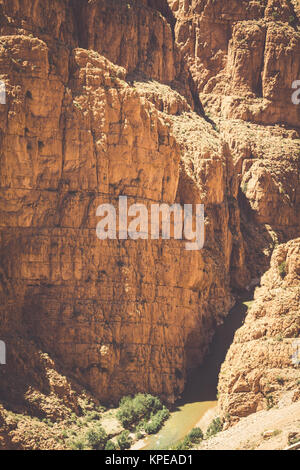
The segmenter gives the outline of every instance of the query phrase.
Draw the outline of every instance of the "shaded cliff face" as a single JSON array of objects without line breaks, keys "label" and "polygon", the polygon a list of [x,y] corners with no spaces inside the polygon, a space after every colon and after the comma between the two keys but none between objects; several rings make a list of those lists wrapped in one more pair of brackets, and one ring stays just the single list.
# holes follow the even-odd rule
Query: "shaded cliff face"
[{"label": "shaded cliff face", "polygon": [[[168,86],[164,89],[157,83],[154,99],[147,95],[147,87],[126,79],[127,70],[115,65],[96,51],[103,52],[95,37],[94,51],[73,47],[82,43],[76,24],[66,26],[65,19],[77,10],[73,2],[57,9],[55,4],[45,6],[45,14],[53,19],[56,33],[51,37],[48,21],[40,9],[30,10],[30,2],[21,5],[5,2],[1,47],[1,69],[8,91],[7,105],[1,108],[2,157],[1,162],[1,252],[3,271],[3,287],[1,307],[2,335],[7,344],[8,366],[2,369],[1,397],[9,401],[16,371],[24,375],[24,365],[12,351],[15,343],[14,326],[17,322],[20,335],[33,340],[45,351],[58,358],[66,371],[73,371],[76,378],[104,402],[115,402],[124,394],[148,391],[172,401],[183,389],[187,370],[202,360],[217,323],[225,316],[231,305],[229,266],[232,249],[232,236],[228,228],[230,213],[226,195],[233,177],[228,154],[213,127],[194,112],[184,97]],[[96,236],[96,209],[102,202],[116,203],[119,195],[129,196],[129,203],[142,202],[149,206],[153,202],[207,203],[207,243],[205,251],[186,252],[184,241],[118,241],[100,242]],[[127,14],[134,34],[143,27],[143,22],[138,15],[144,14],[157,37],[167,31],[172,45],[170,55],[175,48],[169,24],[155,10],[137,8]],[[132,49],[137,52],[136,59],[124,53],[134,69],[134,60],[141,61],[141,71],[164,81],[173,77],[174,55],[170,63],[170,77],[160,76],[167,71],[151,61],[143,63],[141,57],[148,52],[148,41]],[[92,36],[93,31],[89,23],[95,15],[95,23],[106,18],[101,7],[117,8],[120,2],[104,3],[98,2],[96,10],[88,3],[81,16]],[[164,34],[157,43],[156,55],[166,46]],[[117,61],[113,46],[108,57]],[[205,179],[205,196],[199,190]],[[115,27],[118,32],[120,18],[117,14]],[[20,395],[16,382],[15,397]],[[12,304],[15,297],[20,305]],[[189,137],[183,141],[183,132]]]},{"label": "shaded cliff face", "polygon": [[[299,77],[299,33],[289,21],[289,8],[297,21],[292,4],[276,6],[274,2],[251,2],[245,11],[245,2],[201,1],[193,2],[119,1],[10,1],[0,3],[0,79],[6,82],[8,104],[0,106],[1,172],[0,216],[1,226],[1,339],[7,340],[9,365],[1,369],[0,397],[7,402],[14,401],[32,409],[33,393],[26,393],[26,381],[48,396],[47,378],[39,380],[28,371],[19,353],[25,348],[15,347],[17,334],[54,357],[67,375],[71,374],[103,402],[115,402],[125,394],[148,391],[172,402],[183,391],[187,370],[202,361],[216,326],[228,312],[232,302],[231,287],[244,288],[267,269],[271,253],[277,241],[285,241],[299,234],[299,107],[290,104],[291,82],[283,77],[287,68],[293,81]],[[101,242],[96,238],[96,208],[103,202],[117,203],[118,195],[128,195],[129,202],[204,203],[206,215],[206,245],[201,252],[186,252],[184,242],[119,241]],[[278,9],[281,21],[274,21],[272,7]],[[26,377],[21,387],[15,376]]]}]

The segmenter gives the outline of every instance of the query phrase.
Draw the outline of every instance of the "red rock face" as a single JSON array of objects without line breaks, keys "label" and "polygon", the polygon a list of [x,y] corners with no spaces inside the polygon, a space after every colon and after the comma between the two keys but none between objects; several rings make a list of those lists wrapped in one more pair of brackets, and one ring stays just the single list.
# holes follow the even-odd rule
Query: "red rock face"
[{"label": "red rock face", "polygon": [[237,333],[221,370],[219,386],[220,400],[220,407],[223,414],[232,423],[239,418],[263,409],[267,409],[275,406],[284,393],[289,393],[293,401],[299,400],[300,395],[299,378],[299,371],[297,367],[297,361],[299,354],[300,312],[299,306],[300,292],[300,239],[295,239],[284,245],[280,245],[275,251],[272,258],[270,270],[263,276],[260,288],[256,290],[254,303],[250,309],[244,325]]},{"label": "red rock face", "polygon": [[[0,213],[1,253],[1,334],[12,348],[18,334],[55,358],[65,374],[73,376],[103,402],[115,402],[125,394],[148,391],[172,402],[183,391],[187,370],[202,361],[216,327],[228,312],[232,303],[231,287],[243,288],[266,270],[274,244],[297,236],[299,232],[299,107],[292,105],[290,80],[299,78],[299,34],[288,17],[297,14],[289,2],[277,6],[276,2],[149,1],[49,2],[45,0],[1,3],[0,44],[0,79],[6,82],[7,105],[0,105],[1,173]],[[198,252],[186,252],[184,241],[120,241],[100,242],[96,236],[96,208],[103,202],[117,203],[118,195],[128,195],[130,203],[201,203],[205,205],[206,241],[204,249]],[[8,401],[11,389],[18,402],[24,387],[14,381],[15,371],[26,374],[39,390],[43,383],[30,374],[16,351],[11,356],[10,366],[1,371],[0,397]],[[278,22],[271,14],[278,7],[282,21]],[[30,402],[29,393],[24,400],[24,407]]]},{"label": "red rock face", "polygon": [[189,65],[206,109],[228,119],[239,119],[264,124],[286,123],[291,126],[299,126],[299,109],[291,103],[291,85],[299,74],[300,63],[299,52],[300,40],[297,25],[299,21],[299,11],[289,1],[265,0],[260,2],[236,1],[224,2],[220,0],[212,1],[170,1],[169,3],[177,20],[175,28],[176,41]]},{"label": "red rock face", "polygon": [[[114,65],[95,51],[76,48],[72,50],[51,39],[46,32],[39,38],[23,34],[3,35],[1,65],[7,85],[8,104],[1,109],[4,118],[1,124],[2,145],[1,234],[4,283],[10,283],[11,293],[3,291],[2,314],[10,350],[15,342],[10,336],[17,317],[20,331],[41,345],[43,349],[58,358],[66,371],[74,371],[78,381],[87,386],[104,402],[116,401],[125,394],[148,390],[171,401],[183,390],[187,368],[194,366],[202,360],[216,323],[225,315],[231,304],[229,269],[231,240],[227,227],[229,212],[224,196],[227,183],[226,156],[216,151],[219,139],[210,125],[192,111],[185,99],[167,87],[170,98],[170,108],[184,107],[191,116],[191,122],[181,124],[188,130],[197,122],[215,145],[216,162],[210,155],[209,144],[205,150],[207,160],[202,170],[203,176],[210,167],[207,185],[212,206],[221,204],[218,217],[212,213],[208,227],[210,248],[204,252],[189,252],[185,250],[185,242],[99,241],[96,236],[96,209],[103,202],[117,203],[119,194],[129,196],[129,203],[142,202],[149,206],[153,202],[173,203],[176,199],[183,204],[202,201],[195,184],[190,180],[190,189],[185,188],[180,171],[181,145],[173,133],[171,117],[161,112],[133,86],[126,82],[126,70]],[[153,10],[145,9],[142,13],[152,25],[153,17],[158,21],[158,37],[165,29],[170,35],[170,28],[164,19]],[[135,44],[133,57],[129,49],[126,61],[139,61],[144,51]],[[140,17],[130,13],[133,31],[143,23]],[[168,72],[157,63],[151,65],[155,77]],[[141,63],[143,73],[150,73],[150,63]],[[100,11],[93,12],[100,23],[106,16]],[[15,296],[20,304],[19,308],[10,304]],[[7,398],[8,389],[3,384],[2,395]],[[94,37],[95,49],[103,47]],[[13,372],[13,367],[3,370],[4,375]],[[87,25],[93,13],[87,10]],[[161,103],[167,102],[162,91]],[[157,46],[162,47],[163,35]],[[21,294],[14,289],[19,286]]]}]

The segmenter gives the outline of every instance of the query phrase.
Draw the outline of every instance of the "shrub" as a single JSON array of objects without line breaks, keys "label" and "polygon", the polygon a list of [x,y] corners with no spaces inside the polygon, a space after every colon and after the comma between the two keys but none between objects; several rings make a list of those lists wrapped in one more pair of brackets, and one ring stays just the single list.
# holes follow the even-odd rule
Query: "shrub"
[{"label": "shrub", "polygon": [[126,429],[132,429],[133,426],[137,424],[142,420],[150,420],[151,415],[163,409],[163,406],[158,398],[152,396],[148,394],[138,394],[133,398],[129,397],[125,397],[120,401],[119,408],[117,415],[118,418],[122,424]]},{"label": "shrub", "polygon": [[272,409],[275,405],[274,397],[271,395],[267,395],[266,398],[267,404],[267,408],[268,410]]},{"label": "shrub", "polygon": [[186,436],[185,438],[174,446],[173,445],[172,450],[189,450],[192,446],[192,444],[188,437]]},{"label": "shrub", "polygon": [[165,407],[164,407],[155,414],[151,416],[151,418],[150,422],[149,422],[144,425],[144,429],[147,434],[154,434],[158,432],[161,428],[164,422],[169,416],[170,415],[169,410]]},{"label": "shrub", "polygon": [[272,16],[274,20],[275,21],[279,20],[280,16],[278,12],[276,11],[275,10],[272,14]]},{"label": "shrub", "polygon": [[195,428],[190,431],[190,432],[184,439],[174,446],[173,445],[172,450],[188,450],[192,448],[194,444],[196,444],[200,442],[203,438],[203,433],[201,429],[199,428]]},{"label": "shrub", "polygon": [[78,451],[86,449],[85,448],[85,444],[83,440],[78,439],[78,440],[72,442],[70,446],[72,450],[78,450]]},{"label": "shrub", "polygon": [[105,446],[105,450],[116,450],[116,446],[114,442],[110,440],[108,441],[107,442]]},{"label": "shrub", "polygon": [[214,436],[218,433],[222,431],[223,425],[223,424],[220,418],[219,417],[214,419],[208,428],[206,434],[206,438],[209,438]]},{"label": "shrub", "polygon": [[93,449],[96,450],[104,450],[108,437],[105,431],[101,426],[96,427],[96,428],[89,430],[86,436],[88,445]]},{"label": "shrub", "polygon": [[192,443],[197,443],[202,440],[204,436],[202,430],[198,427],[193,429],[192,430],[188,435],[188,437]]},{"label": "shrub", "polygon": [[281,263],[278,268],[279,272],[280,275],[283,280],[287,274],[287,266],[285,261]]},{"label": "shrub", "polygon": [[286,380],[282,377],[277,377],[276,380],[279,385],[284,385],[285,381]]},{"label": "shrub", "polygon": [[120,450],[125,450],[130,448],[131,446],[132,440],[130,436],[129,435],[129,431],[123,431],[119,436],[117,439],[117,443]]},{"label": "shrub", "polygon": [[248,188],[248,183],[243,183],[241,187],[243,193],[246,193]]},{"label": "shrub", "polygon": [[85,420],[88,422],[90,422],[94,420],[99,420],[101,417],[100,413],[96,411],[90,411],[88,412],[87,412],[85,416]]},{"label": "shrub", "polygon": [[290,25],[294,25],[295,21],[295,19],[293,15],[290,15],[289,18],[289,23]]}]

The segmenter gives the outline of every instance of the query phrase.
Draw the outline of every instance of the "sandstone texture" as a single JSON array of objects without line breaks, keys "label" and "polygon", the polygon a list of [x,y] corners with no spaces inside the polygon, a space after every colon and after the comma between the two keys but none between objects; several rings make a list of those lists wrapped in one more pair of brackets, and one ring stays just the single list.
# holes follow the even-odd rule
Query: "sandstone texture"
[{"label": "sandstone texture", "polygon": [[243,327],[238,330],[220,373],[219,390],[220,397],[219,404],[222,414],[231,422],[242,416],[246,416],[262,409],[269,409],[274,407],[285,392],[292,391],[292,401],[298,401],[300,397],[300,387],[299,366],[296,361],[300,359],[299,355],[300,345],[299,339],[300,325],[300,238],[278,247],[273,254],[270,269],[262,278],[260,287],[255,291],[255,300],[249,311]]},{"label": "sandstone texture", "polygon": [[[271,254],[277,245],[299,237],[300,213],[300,108],[291,102],[293,80],[300,79],[299,4],[290,1],[156,0],[59,0],[0,0],[0,79],[6,83],[7,103],[0,106],[0,339],[7,343],[8,365],[0,368],[0,401],[6,409],[40,418],[63,419],[70,413],[81,413],[78,402],[84,388],[103,404],[116,404],[123,395],[147,391],[172,403],[183,391],[188,370],[202,362],[215,331],[234,303],[234,292],[256,284],[269,267]],[[128,203],[205,204],[205,249],[188,252],[183,241],[99,241],[96,236],[96,207],[107,202],[117,205],[119,195],[128,195]],[[294,299],[290,322],[282,328],[297,334],[299,300]],[[221,382],[221,408],[229,410],[229,388]],[[297,240],[286,247],[286,265],[294,265],[287,253],[298,248]],[[59,374],[57,387],[49,383],[48,369]],[[290,384],[294,381],[294,369],[285,362]],[[3,448],[11,446],[4,432]],[[56,400],[61,410],[55,418]],[[295,282],[289,276],[280,283]],[[247,412],[257,409],[257,402]]]}]

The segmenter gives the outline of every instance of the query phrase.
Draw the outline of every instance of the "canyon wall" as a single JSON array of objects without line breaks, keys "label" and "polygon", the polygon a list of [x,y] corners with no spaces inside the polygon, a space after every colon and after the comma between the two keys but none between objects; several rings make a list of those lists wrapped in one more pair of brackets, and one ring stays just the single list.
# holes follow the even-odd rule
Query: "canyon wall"
[{"label": "canyon wall", "polygon": [[[195,113],[186,99],[168,85],[160,90],[160,81],[155,88],[155,98],[147,97],[147,91],[126,74],[132,72],[114,64],[101,54],[104,46],[95,39],[87,39],[91,51],[78,47],[82,42],[77,23],[65,25],[78,5],[66,3],[64,8],[46,4],[43,11],[39,2],[31,3],[3,3],[4,18],[1,41],[1,72],[7,88],[7,104],[1,107],[1,185],[1,252],[3,275],[1,311],[2,337],[7,343],[8,365],[1,369],[1,398],[10,401],[16,369],[24,374],[24,361],[20,365],[15,351],[15,329],[59,361],[67,374],[71,374],[104,403],[116,403],[123,394],[148,391],[172,402],[183,391],[187,370],[201,362],[216,326],[227,313],[232,303],[230,288],[230,261],[232,250],[232,236],[227,224],[231,216],[226,194],[231,191],[230,182],[233,178],[230,156],[211,124]],[[186,251],[184,241],[99,241],[96,236],[96,208],[103,203],[110,202],[117,205],[119,194],[128,196],[128,203],[141,202],[149,206],[154,202],[206,203],[206,248],[200,252]],[[145,16],[158,40],[156,54],[165,48],[165,33],[170,43],[170,72],[150,60],[148,64],[140,58],[148,51],[148,41],[133,45],[137,58],[124,51],[121,55],[123,65],[139,63],[143,74],[149,74],[163,82],[175,76],[172,35],[169,25],[161,15],[149,8],[132,8],[126,17],[132,28],[132,34],[139,38],[142,21],[139,15]],[[88,3],[80,18],[93,38],[92,24],[106,18],[102,10],[105,6],[117,8],[121,2],[98,2],[96,10]],[[118,56],[113,43],[106,56],[117,61]],[[54,34],[50,37],[49,16],[54,22]],[[118,32],[120,17],[116,15],[114,27]],[[205,181],[205,194],[199,191]],[[16,383],[14,395],[19,396]],[[29,392],[25,398],[30,404]],[[185,133],[189,138],[182,142]]]},{"label": "canyon wall", "polygon": [[[29,409],[31,413],[47,415],[47,406],[35,406],[37,393],[47,396],[55,393],[44,376],[39,379],[27,368],[41,367],[39,357],[23,360],[26,344],[52,357],[62,373],[86,387],[103,403],[115,403],[125,394],[148,391],[173,403],[183,390],[188,370],[202,361],[215,330],[233,304],[232,288],[242,289],[256,282],[268,268],[273,247],[299,235],[300,175],[299,107],[291,103],[291,82],[300,77],[298,13],[291,2],[264,1],[258,2],[212,0],[138,1],[92,1],[2,0],[0,4],[0,79],[6,83],[7,105],[0,105],[1,177],[0,210],[1,254],[1,338],[7,342],[8,364],[1,368],[0,398],[4,403]],[[187,252],[184,241],[99,241],[96,236],[96,210],[100,203],[117,203],[120,195],[127,195],[130,203],[201,203],[205,205],[205,247],[201,251]]]},{"label": "canyon wall", "polygon": [[174,31],[177,46],[192,75],[193,82],[206,113],[215,122],[221,133],[221,137],[227,144],[234,163],[234,173],[241,184],[238,198],[241,211],[241,227],[246,245],[248,264],[252,279],[257,279],[268,269],[270,257],[275,242],[285,242],[299,235],[299,134],[300,108],[292,103],[292,84],[300,75],[300,65],[299,2],[270,0],[254,1],[219,1],[176,0],[168,2],[176,20]]},{"label": "canyon wall", "polygon": [[278,247],[273,254],[270,268],[261,280],[261,287],[256,290],[254,303],[250,308],[243,326],[236,334],[220,373],[219,392],[220,398],[219,403],[222,414],[227,421],[232,424],[239,418],[264,409],[275,407],[284,394],[288,394],[291,401],[297,401],[300,397],[299,364],[300,356],[300,344],[299,340],[300,328],[300,239],[298,238]]}]

